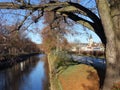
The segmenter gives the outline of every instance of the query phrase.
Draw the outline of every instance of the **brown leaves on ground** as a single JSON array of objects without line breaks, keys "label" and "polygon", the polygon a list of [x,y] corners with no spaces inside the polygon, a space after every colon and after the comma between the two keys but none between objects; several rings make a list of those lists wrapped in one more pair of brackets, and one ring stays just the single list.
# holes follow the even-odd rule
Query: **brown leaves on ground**
[{"label": "brown leaves on ground", "polygon": [[120,81],[115,83],[114,83],[111,90],[120,90]]},{"label": "brown leaves on ground", "polygon": [[99,79],[96,71],[93,67],[81,64],[82,65],[77,65],[71,66],[69,67],[60,74],[58,78],[60,82],[60,84],[63,90],[99,90]]}]

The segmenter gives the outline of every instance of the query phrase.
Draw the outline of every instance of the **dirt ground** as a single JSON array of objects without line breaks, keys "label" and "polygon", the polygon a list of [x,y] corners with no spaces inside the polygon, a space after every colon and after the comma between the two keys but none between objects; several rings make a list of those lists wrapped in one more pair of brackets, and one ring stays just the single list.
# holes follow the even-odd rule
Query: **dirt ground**
[{"label": "dirt ground", "polygon": [[61,73],[59,74],[58,79],[60,83],[61,88],[64,90],[99,90],[99,79],[98,75],[96,71],[93,67],[87,65],[81,64],[80,65],[76,65],[70,66]]}]

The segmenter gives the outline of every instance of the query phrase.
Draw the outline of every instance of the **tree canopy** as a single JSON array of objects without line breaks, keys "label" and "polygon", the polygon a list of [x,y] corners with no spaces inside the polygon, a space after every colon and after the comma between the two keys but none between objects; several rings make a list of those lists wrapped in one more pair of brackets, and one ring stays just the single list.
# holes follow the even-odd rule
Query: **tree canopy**
[{"label": "tree canopy", "polygon": [[[104,34],[103,28],[101,22],[101,21],[97,15],[96,15],[90,10],[77,3],[74,3],[79,1],[79,0],[74,2],[68,1],[70,0],[62,2],[58,1],[49,1],[45,0],[38,3],[40,4],[33,4],[29,2],[32,2],[32,0],[28,0],[26,3],[24,0],[19,0],[21,1],[16,0],[16,2],[11,2],[7,3],[5,2],[1,2],[0,5],[1,9],[4,9],[8,8],[6,9],[28,10],[26,15],[22,21],[18,23],[17,31],[18,30],[20,30],[22,26],[22,29],[26,29],[25,28],[25,27],[23,28],[23,24],[27,19],[31,17],[32,18],[32,22],[30,23],[37,23],[39,20],[44,14],[44,12],[46,12],[53,11],[55,15],[61,15],[65,18],[62,19],[67,23],[69,23],[69,21],[67,19],[69,18],[74,21],[83,25],[89,29],[90,30],[94,30],[95,32],[100,38],[105,45],[106,41],[106,38]],[[52,20],[51,24],[58,19],[55,17],[53,17],[53,22]],[[38,13],[37,15],[34,13]],[[97,27],[100,26],[99,28]],[[87,18],[84,18],[85,17]]]}]

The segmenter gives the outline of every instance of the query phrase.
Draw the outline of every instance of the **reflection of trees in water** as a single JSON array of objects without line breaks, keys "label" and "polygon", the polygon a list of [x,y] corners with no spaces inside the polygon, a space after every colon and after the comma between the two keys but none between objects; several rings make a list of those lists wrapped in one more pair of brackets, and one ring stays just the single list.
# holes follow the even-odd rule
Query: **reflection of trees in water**
[{"label": "reflection of trees in water", "polygon": [[40,60],[44,60],[44,67],[46,75],[44,80],[43,81],[43,86],[44,90],[48,90],[48,89],[50,85],[49,81],[48,83],[49,79],[49,74],[48,61],[46,56],[45,56]]},{"label": "reflection of trees in water", "polygon": [[[22,81],[26,81],[25,78],[26,80],[29,74],[32,70],[33,67],[35,67],[39,59],[40,58],[34,57],[32,57],[30,58],[29,59],[16,65],[11,68],[3,70],[4,71],[0,71],[0,90],[19,90],[19,86],[22,86],[20,85],[25,83]],[[23,64],[21,67],[21,63]]]}]

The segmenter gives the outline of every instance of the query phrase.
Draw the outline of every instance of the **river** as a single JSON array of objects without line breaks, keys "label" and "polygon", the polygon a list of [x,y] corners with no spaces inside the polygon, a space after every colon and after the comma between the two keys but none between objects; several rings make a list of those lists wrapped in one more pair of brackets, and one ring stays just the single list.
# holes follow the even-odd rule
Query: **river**
[{"label": "river", "polygon": [[0,71],[0,90],[48,90],[49,85],[48,74],[48,68],[47,61],[45,55],[40,55],[32,57],[27,60],[13,66],[13,67],[6,69]]}]

